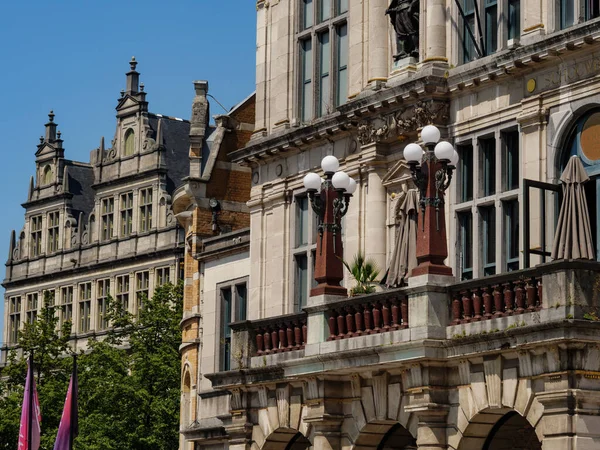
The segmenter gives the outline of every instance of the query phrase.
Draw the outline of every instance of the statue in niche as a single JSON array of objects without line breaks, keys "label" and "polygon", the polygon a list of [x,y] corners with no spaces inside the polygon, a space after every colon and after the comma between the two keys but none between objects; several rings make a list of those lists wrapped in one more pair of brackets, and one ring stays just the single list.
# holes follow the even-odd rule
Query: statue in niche
[{"label": "statue in niche", "polygon": [[386,15],[389,15],[396,34],[398,52],[394,57],[395,61],[408,57],[419,58],[419,0],[393,0],[386,11]]}]

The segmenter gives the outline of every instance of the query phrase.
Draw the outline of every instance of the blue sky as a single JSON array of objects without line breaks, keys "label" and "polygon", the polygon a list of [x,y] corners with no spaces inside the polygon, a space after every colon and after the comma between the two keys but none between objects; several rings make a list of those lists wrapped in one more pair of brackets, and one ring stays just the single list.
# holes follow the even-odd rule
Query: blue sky
[{"label": "blue sky", "polygon": [[[151,112],[189,119],[194,92],[192,80],[209,80],[209,92],[228,109],[254,91],[255,73],[255,35],[256,15],[255,2],[250,0],[183,0],[171,1],[145,0],[141,1],[103,0],[98,1],[64,0],[56,2],[31,0],[0,2],[0,129],[1,143],[0,185],[2,218],[0,222],[0,259],[6,259],[11,229],[22,229],[24,211],[20,205],[26,200],[29,179],[35,170],[34,155],[50,109],[54,110],[67,158],[88,162],[90,151],[98,146],[102,135],[109,144],[115,131],[115,107],[124,83],[130,57],[135,55]],[[211,114],[224,112],[212,101]],[[0,301],[0,328],[4,318]]]}]

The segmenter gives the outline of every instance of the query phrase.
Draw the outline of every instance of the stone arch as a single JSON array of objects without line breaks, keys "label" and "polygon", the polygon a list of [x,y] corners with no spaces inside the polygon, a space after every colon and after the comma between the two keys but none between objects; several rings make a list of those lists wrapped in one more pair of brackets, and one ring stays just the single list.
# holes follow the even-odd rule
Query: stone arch
[{"label": "stone arch", "polygon": [[123,155],[126,156],[130,156],[134,154],[135,150],[135,134],[133,129],[129,128],[130,129],[127,129],[124,136]]},{"label": "stone arch", "polygon": [[42,175],[42,185],[48,185],[52,183],[53,179],[53,172],[50,163],[43,168]]},{"label": "stone arch", "polygon": [[362,429],[354,443],[353,450],[383,450],[387,449],[402,450],[411,450],[417,448],[416,437],[403,426],[397,422],[386,421],[384,422],[372,423],[368,424]]},{"label": "stone arch", "polygon": [[300,432],[294,429],[288,428],[279,428],[269,435],[265,441],[264,445],[262,446],[262,450],[305,450],[313,444]]},{"label": "stone arch", "polygon": [[531,424],[529,420],[517,412],[506,408],[499,409],[488,409],[477,414],[470,422],[466,428],[457,450],[542,450],[541,438],[536,434],[535,424]]},{"label": "stone arch", "polygon": [[192,385],[191,374],[190,369],[188,364],[185,364],[183,371],[182,382],[181,405],[181,423],[183,427],[189,426],[192,422],[193,417],[192,410]]}]

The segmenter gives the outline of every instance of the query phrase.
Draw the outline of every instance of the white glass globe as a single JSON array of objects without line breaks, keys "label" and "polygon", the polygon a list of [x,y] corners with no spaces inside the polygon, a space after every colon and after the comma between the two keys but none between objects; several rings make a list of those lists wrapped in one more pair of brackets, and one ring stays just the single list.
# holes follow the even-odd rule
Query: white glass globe
[{"label": "white glass globe", "polygon": [[332,173],[337,171],[339,167],[339,163],[338,159],[334,156],[333,155],[329,155],[325,157],[324,157],[321,163],[322,170],[326,173]]},{"label": "white glass globe", "polygon": [[434,144],[438,142],[440,138],[440,132],[438,128],[432,125],[427,125],[422,129],[421,133],[421,137],[425,145],[426,144]]},{"label": "white glass globe", "polygon": [[356,191],[357,185],[356,181],[352,178],[349,178],[349,182],[348,187],[346,190],[347,195],[348,194],[352,194]]},{"label": "white glass globe", "polygon": [[454,166],[455,168],[457,165],[459,160],[459,156],[456,150],[453,151],[453,155],[450,159],[450,165]]},{"label": "white glass globe", "polygon": [[441,141],[436,145],[434,149],[435,155],[438,160],[450,160],[453,156],[454,150],[453,145],[446,141]]},{"label": "white glass globe", "polygon": [[335,189],[340,190],[347,190],[349,186],[350,179],[348,175],[344,172],[343,171],[339,171],[334,174],[332,178],[332,183]]},{"label": "white glass globe", "polygon": [[322,180],[320,176],[313,172],[310,172],[304,177],[303,182],[305,188],[309,190],[318,190],[320,189]]},{"label": "white glass globe", "polygon": [[403,152],[404,157],[407,162],[420,162],[424,153],[422,148],[418,144],[410,143],[405,148]]}]

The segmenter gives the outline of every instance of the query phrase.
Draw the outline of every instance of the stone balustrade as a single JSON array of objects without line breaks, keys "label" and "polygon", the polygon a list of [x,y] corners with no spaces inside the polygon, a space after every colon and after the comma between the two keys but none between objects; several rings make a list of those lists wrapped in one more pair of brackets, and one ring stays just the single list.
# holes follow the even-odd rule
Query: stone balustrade
[{"label": "stone balustrade", "polygon": [[328,341],[344,339],[372,334],[382,333],[394,330],[408,328],[408,297],[400,290],[392,290],[374,294],[359,296],[333,303],[327,304],[327,318],[329,329]]},{"label": "stone balustrade", "polygon": [[542,308],[542,273],[539,269],[535,268],[501,274],[472,280],[454,285],[450,288],[451,296],[451,316],[453,325],[480,321],[537,311]]}]

